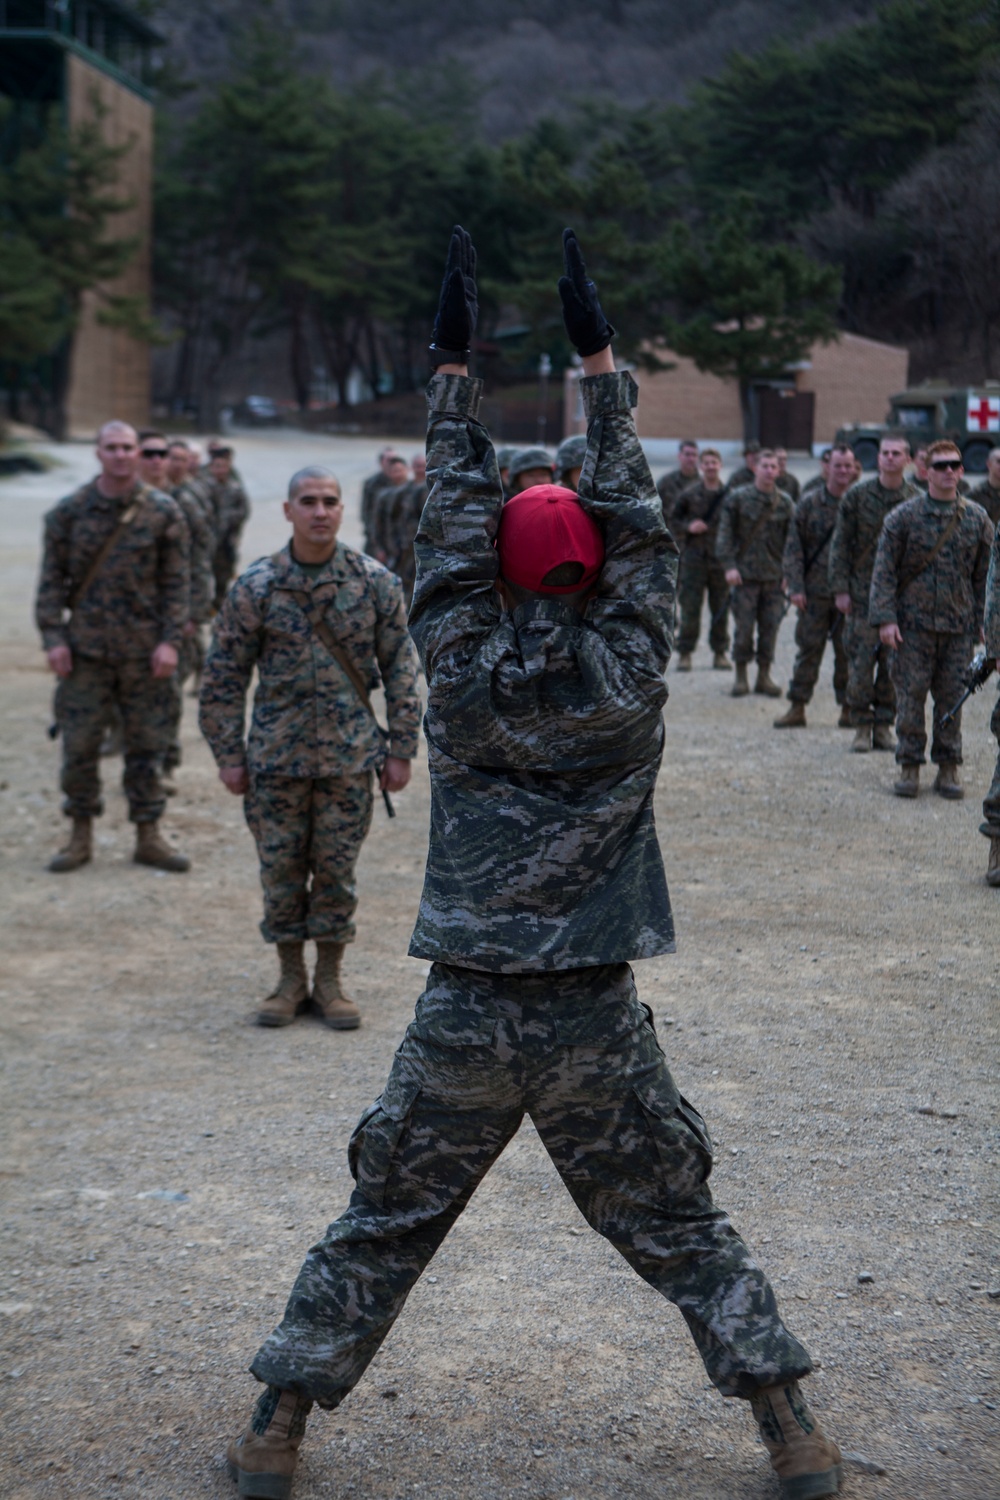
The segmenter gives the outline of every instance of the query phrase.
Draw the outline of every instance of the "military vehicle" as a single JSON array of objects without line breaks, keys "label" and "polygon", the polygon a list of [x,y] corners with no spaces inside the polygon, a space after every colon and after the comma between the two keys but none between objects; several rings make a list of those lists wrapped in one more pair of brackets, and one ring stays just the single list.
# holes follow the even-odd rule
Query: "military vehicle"
[{"label": "military vehicle", "polygon": [[965,470],[970,473],[985,473],[989,451],[1000,444],[1000,382],[990,382],[978,387],[957,387],[928,382],[890,397],[890,410],[883,425],[852,424],[838,429],[836,441],[850,446],[866,471],[876,469],[879,442],[884,435],[902,436],[909,442],[911,450],[941,438],[952,439],[962,452]]}]

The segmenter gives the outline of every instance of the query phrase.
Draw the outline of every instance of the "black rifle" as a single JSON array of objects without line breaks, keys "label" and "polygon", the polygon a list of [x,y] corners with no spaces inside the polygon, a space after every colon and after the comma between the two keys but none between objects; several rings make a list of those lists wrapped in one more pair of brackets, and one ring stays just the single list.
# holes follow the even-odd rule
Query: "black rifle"
[{"label": "black rifle", "polygon": [[940,718],[940,726],[944,727],[953,721],[967,700],[976,692],[982,688],[996,669],[996,659],[982,654],[977,654],[970,665],[966,678],[967,686],[964,692],[955,705]]}]

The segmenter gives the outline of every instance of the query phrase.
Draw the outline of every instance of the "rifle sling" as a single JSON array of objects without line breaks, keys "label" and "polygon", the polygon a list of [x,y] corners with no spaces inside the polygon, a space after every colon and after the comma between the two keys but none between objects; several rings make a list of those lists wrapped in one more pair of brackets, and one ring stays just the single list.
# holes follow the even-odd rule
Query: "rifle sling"
[{"label": "rifle sling", "polygon": [[803,578],[805,580],[825,548],[832,538],[835,528],[836,522],[829,529],[818,546],[804,563]]},{"label": "rifle sling", "polygon": [[930,565],[937,557],[956,530],[965,512],[965,505],[963,500],[959,498],[954,513],[932,548],[919,562],[916,567],[911,567],[897,582],[897,597],[903,594]]},{"label": "rifle sling", "polygon": [[115,528],[102,544],[89,566],[82,580],[69,596],[68,606],[71,611],[75,610],[99,575],[108,557],[121,538],[131,525],[140,511],[146,493],[142,489],[139,494],[121,514]]},{"label": "rifle sling", "polygon": [[[357,667],[337,640],[324,618],[324,605],[314,603],[308,591],[296,589],[283,585],[284,589],[296,600],[315,634],[345,673],[366,710],[370,715],[381,738],[387,743],[390,737],[389,731],[382,726],[377,717],[368,691]],[[283,558],[280,552],[273,561]]]}]

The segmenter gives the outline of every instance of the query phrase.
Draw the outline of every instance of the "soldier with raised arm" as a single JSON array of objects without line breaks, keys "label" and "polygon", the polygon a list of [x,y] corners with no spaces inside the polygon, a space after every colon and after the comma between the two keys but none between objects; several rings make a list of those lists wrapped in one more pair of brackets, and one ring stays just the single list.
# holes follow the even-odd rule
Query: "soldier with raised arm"
[{"label": "soldier with raised arm", "polygon": [[578,494],[546,482],[503,500],[495,452],[478,415],[482,384],[466,374],[477,305],[474,250],[464,230],[454,230],[431,350],[437,372],[428,386],[428,470],[432,485],[417,540],[417,585],[410,622],[428,682],[427,727],[432,794],[430,840],[423,895],[410,952],[430,962],[429,976],[380,1097],[362,1114],[348,1150],[356,1185],[347,1208],[306,1255],[281,1322],[256,1353],[250,1369],[264,1386],[247,1429],[228,1451],[241,1497],[287,1500],[310,1408],[335,1408],[350,1394],[400,1313],[408,1293],[527,1114],[583,1214],[649,1284],[680,1308],[711,1379],[722,1394],[749,1401],[786,1499],[834,1495],[840,1483],[840,1454],[815,1423],[797,1381],[811,1369],[808,1354],[780,1320],[772,1288],[707,1187],[712,1149],[704,1121],[677,1089],[628,965],[632,958],[673,951],[673,924],[653,815],[653,795],[663,748],[664,673],[671,647],[677,557],[631,417],[637,391],[630,374],[615,372],[609,326],[571,231],[565,237],[566,274],[560,282],[567,332],[582,358],[588,445]]}]

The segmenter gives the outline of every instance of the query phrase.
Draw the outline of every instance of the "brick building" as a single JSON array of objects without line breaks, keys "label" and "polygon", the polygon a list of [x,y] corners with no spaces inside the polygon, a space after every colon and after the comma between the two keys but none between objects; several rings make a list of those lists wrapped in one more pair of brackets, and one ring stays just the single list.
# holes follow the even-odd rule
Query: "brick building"
[{"label": "brick building", "polygon": [[[115,219],[114,234],[139,240],[139,251],[107,291],[140,298],[148,304],[151,288],[151,266],[153,109],[150,82],[151,50],[162,39],[139,15],[113,0],[0,0],[0,94],[12,103],[15,135],[19,117],[36,121],[61,117],[71,130],[99,113],[106,141],[130,146],[121,159],[117,189],[130,205]],[[138,425],[148,421],[150,401],[150,350],[122,330],[101,326],[97,317],[99,298],[88,292],[70,353],[66,424],[70,436],[91,436],[99,423],[113,415]]]},{"label": "brick building", "polygon": [[[850,422],[883,421],[890,396],[908,385],[909,350],[844,332],[835,343],[815,345],[807,358],[779,379],[760,383],[753,392],[758,435],[764,443],[801,451],[822,447],[832,440],[838,428]],[[634,372],[639,386],[638,429],[642,439],[674,443],[687,436],[722,446],[728,454],[740,445],[744,434],[737,383],[698,371],[693,362],[664,349],[661,354],[675,363],[672,369],[651,373],[638,369]],[[565,431],[584,430],[576,383],[578,371],[567,373]]]}]

